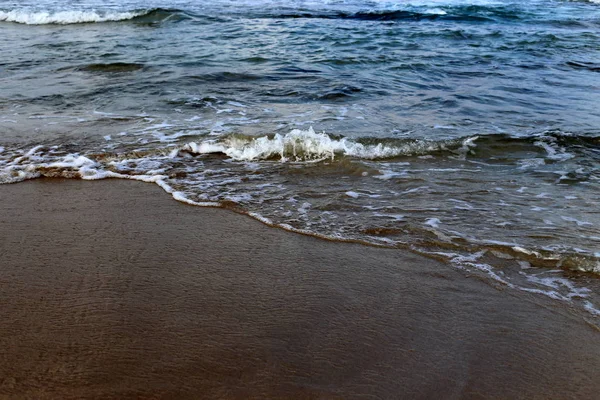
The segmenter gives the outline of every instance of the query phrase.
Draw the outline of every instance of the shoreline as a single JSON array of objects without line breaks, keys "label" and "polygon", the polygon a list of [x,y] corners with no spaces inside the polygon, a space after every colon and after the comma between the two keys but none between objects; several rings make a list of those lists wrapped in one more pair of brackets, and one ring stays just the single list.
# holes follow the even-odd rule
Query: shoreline
[{"label": "shoreline", "polygon": [[442,263],[402,250],[330,241],[277,229],[225,209],[194,207],[176,202],[155,185],[121,180],[87,181],[55,179],[38,179],[0,187],[3,270],[0,274],[1,319],[0,398],[198,398],[296,398],[430,398],[442,395],[446,398],[593,398],[600,390],[595,372],[600,368],[600,333],[561,304],[531,295],[494,287],[479,279],[472,279]]}]

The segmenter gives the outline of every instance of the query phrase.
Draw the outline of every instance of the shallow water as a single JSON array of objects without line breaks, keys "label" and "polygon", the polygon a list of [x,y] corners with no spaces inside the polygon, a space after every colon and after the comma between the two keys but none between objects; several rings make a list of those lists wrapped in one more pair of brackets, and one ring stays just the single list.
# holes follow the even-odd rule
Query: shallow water
[{"label": "shallow water", "polygon": [[342,243],[332,243],[305,236],[284,233],[223,210],[183,207],[151,185],[118,180],[90,182],[41,179],[2,187],[3,214],[0,220],[0,232],[11,232],[0,244],[2,258],[0,324],[0,395],[7,398],[112,399],[185,398],[228,399],[290,399],[439,398],[472,398],[484,395],[513,399],[577,398],[594,399],[600,390],[597,372],[600,368],[600,334],[571,312],[569,305],[546,298],[487,285],[447,266],[407,252]]},{"label": "shallow water", "polygon": [[0,2],[0,182],[9,183],[45,176],[97,179],[109,177],[137,179],[157,183],[179,200],[194,204],[227,206],[283,228],[329,238],[411,249],[443,260],[518,289],[544,294],[600,315],[596,277],[600,270],[599,160],[600,126],[600,4],[582,1],[330,1],[326,2],[220,1],[203,4],[185,1],[91,2]]}]

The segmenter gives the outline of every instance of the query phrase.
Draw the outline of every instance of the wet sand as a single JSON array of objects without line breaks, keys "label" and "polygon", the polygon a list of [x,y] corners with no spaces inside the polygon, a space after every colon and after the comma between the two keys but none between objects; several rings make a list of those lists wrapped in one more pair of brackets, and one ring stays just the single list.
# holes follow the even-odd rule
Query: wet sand
[{"label": "wet sand", "polygon": [[334,243],[270,228],[252,219],[223,209],[205,209],[179,204],[154,185],[127,181],[38,180],[0,187],[0,398],[266,399],[350,399],[565,398],[594,399],[600,392],[600,333],[559,302],[493,286],[443,264],[405,252],[344,243]]}]

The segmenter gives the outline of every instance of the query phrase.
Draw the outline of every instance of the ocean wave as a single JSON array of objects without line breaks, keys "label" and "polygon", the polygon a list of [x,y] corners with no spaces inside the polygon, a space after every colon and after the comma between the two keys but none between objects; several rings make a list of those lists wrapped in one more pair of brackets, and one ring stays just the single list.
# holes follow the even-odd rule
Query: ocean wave
[{"label": "ocean wave", "polygon": [[280,19],[343,19],[369,21],[434,21],[432,20],[463,22],[486,22],[498,20],[513,20],[522,18],[521,11],[494,3],[492,4],[439,4],[434,7],[430,6],[426,7],[422,6],[407,5],[402,8],[365,10],[350,12],[332,10],[310,11],[294,11],[282,13],[261,12],[255,16],[259,18]]},{"label": "ocean wave", "polygon": [[[206,135],[203,140],[175,145],[171,139],[165,140],[158,138],[153,150],[120,154],[104,153],[100,159],[107,160],[130,158],[163,157],[174,158],[196,156],[221,155],[235,161],[271,161],[309,163],[324,161],[336,161],[348,158],[378,161],[419,157],[423,158],[440,157],[458,160],[472,160],[476,162],[511,164],[521,172],[532,168],[537,171],[540,166],[571,162],[579,157],[600,161],[600,136],[585,136],[553,131],[524,136],[513,136],[505,134],[483,134],[447,139],[389,138],[363,137],[353,138],[314,131],[312,127],[306,130],[296,129],[289,132],[256,136],[232,134],[215,137]],[[23,160],[33,161],[26,151],[14,159],[0,146],[0,166],[22,164]],[[580,171],[571,178],[577,180],[585,180],[598,171],[595,167],[584,173]],[[37,150],[32,153],[39,157],[35,161],[43,163],[53,158],[54,150],[42,156],[37,155]],[[177,137],[186,137],[184,132]],[[56,146],[57,152],[62,146]]]},{"label": "ocean wave", "polygon": [[[353,12],[333,9],[317,9],[313,10],[295,9],[284,11],[271,8],[244,9],[242,13],[234,12],[229,15],[225,15],[221,12],[204,14],[205,10],[198,14],[189,10],[162,8],[153,8],[123,11],[86,9],[60,10],[44,10],[25,8],[6,10],[0,10],[0,21],[32,25],[55,24],[59,25],[127,21],[133,20],[142,23],[150,23],[191,18],[218,21],[228,17],[276,19],[335,19],[367,21],[425,21],[486,22],[501,20],[517,20],[523,17],[522,10],[507,7],[501,3],[493,2],[479,2],[463,4],[452,2],[418,2],[405,5],[401,8],[383,9],[367,9]],[[586,0],[586,2],[599,3],[600,0]]]},{"label": "ocean wave", "polygon": [[317,133],[311,128],[307,130],[296,129],[286,134],[279,134],[254,137],[242,135],[229,135],[200,142],[191,142],[178,149],[175,153],[196,155],[218,153],[239,161],[277,160],[294,162],[332,160],[342,157],[350,157],[371,160],[377,160],[402,157],[433,155],[443,153],[458,158],[472,157],[505,159],[519,153],[515,152],[505,153],[506,146],[514,146],[522,151],[535,152],[541,159],[545,159],[549,162],[559,162],[571,159],[582,152],[589,152],[588,156],[596,157],[595,150],[600,142],[600,137],[592,136],[575,136],[558,132],[550,132],[522,137],[516,137],[502,134],[467,136],[455,139],[435,140],[413,139],[396,139],[390,138],[382,139],[365,137],[356,139],[332,136],[325,133]]},{"label": "ocean wave", "polygon": [[179,13],[179,11],[166,9],[155,8],[154,9],[123,11],[72,10],[56,11],[20,9],[5,11],[0,11],[0,21],[17,23],[29,25],[45,25],[50,24],[61,25],[91,23],[112,22],[125,21],[139,19],[143,22],[159,22],[170,18]]},{"label": "ocean wave", "polygon": [[476,137],[456,140],[435,141],[419,140],[407,140],[401,141],[372,139],[366,138],[361,141],[352,140],[347,138],[336,138],[323,133],[317,133],[311,128],[307,130],[296,129],[286,134],[278,134],[271,136],[252,137],[237,135],[228,136],[214,140],[208,140],[200,143],[190,142],[177,151],[178,154],[199,154],[222,153],[235,160],[244,161],[278,159],[282,161],[320,161],[343,156],[365,159],[383,159],[401,156],[422,155],[450,149],[457,150],[463,147],[468,147]]}]

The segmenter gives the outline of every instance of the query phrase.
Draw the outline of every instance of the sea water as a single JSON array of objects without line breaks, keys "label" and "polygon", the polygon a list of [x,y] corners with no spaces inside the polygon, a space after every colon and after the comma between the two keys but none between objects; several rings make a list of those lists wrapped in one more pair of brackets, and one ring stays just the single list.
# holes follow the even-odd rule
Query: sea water
[{"label": "sea water", "polygon": [[593,318],[600,316],[600,285],[600,4],[596,1],[535,0],[272,1],[262,0],[231,1],[137,0],[42,1],[0,1],[0,183],[13,183],[45,176],[81,179],[124,178],[156,183],[177,200],[200,206],[223,206],[245,213],[273,226],[321,237],[406,249],[436,258],[503,286],[547,296],[576,306]]}]

